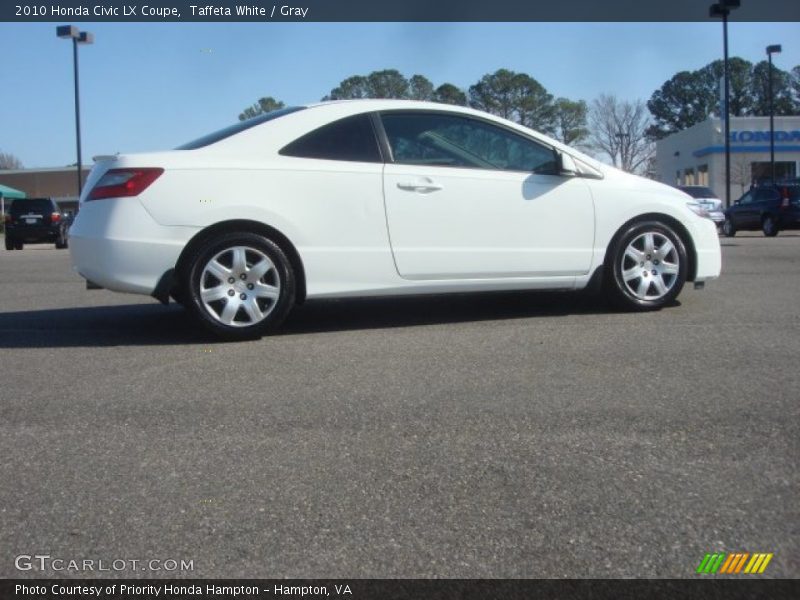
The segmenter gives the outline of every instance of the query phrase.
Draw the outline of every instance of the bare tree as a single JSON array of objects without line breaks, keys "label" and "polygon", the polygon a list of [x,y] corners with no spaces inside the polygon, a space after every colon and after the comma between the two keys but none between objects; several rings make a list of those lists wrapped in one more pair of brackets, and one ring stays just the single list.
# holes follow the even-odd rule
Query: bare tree
[{"label": "bare tree", "polygon": [[21,161],[14,155],[9,153],[0,152],[0,170],[7,170],[22,169],[23,165]]},{"label": "bare tree", "polygon": [[[753,181],[753,175],[751,166],[754,156],[747,154],[733,154],[731,157],[731,170],[730,179],[732,184],[739,186],[739,196],[743,195],[746,189],[750,188]],[[737,198],[732,196],[731,201]]]},{"label": "bare tree", "polygon": [[639,100],[633,102],[619,100],[616,96],[603,94],[593,101],[590,112],[591,145],[593,149],[607,155],[615,166],[632,173],[644,173],[654,152],[654,143],[646,136],[650,121],[645,103]]}]

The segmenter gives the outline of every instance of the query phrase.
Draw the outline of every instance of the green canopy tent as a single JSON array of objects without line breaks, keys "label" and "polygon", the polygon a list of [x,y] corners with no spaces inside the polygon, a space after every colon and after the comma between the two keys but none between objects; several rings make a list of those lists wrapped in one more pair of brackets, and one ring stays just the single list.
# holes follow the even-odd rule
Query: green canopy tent
[{"label": "green canopy tent", "polygon": [[10,187],[0,184],[0,214],[5,215],[5,199],[26,199],[26,193]]}]

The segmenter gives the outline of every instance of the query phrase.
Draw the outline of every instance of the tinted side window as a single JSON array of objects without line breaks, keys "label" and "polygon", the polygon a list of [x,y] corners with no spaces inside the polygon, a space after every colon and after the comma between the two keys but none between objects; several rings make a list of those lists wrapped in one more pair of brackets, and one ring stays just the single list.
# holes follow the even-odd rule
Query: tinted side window
[{"label": "tinted side window", "polygon": [[555,154],[552,149],[494,125],[475,119],[465,117],[433,113],[385,113],[382,118],[394,159],[398,163],[517,171],[554,174],[557,167]]},{"label": "tinted side window", "polygon": [[370,162],[382,162],[377,140],[370,119],[368,115],[356,115],[335,122],[322,127],[305,135],[284,147],[280,152],[281,155],[307,158],[347,161]]},{"label": "tinted side window", "polygon": [[748,204],[752,202],[755,195],[751,192],[749,192],[740,198],[739,204]]},{"label": "tinted side window", "polygon": [[760,202],[777,200],[780,199],[780,195],[776,189],[770,188],[765,188],[757,191],[756,196],[756,201]]}]

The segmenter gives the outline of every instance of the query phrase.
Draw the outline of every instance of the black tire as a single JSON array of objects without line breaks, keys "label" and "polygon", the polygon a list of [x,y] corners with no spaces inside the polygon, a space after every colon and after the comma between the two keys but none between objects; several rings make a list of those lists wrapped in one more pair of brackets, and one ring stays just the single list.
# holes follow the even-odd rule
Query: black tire
[{"label": "black tire", "polygon": [[[185,296],[184,305],[207,330],[226,340],[238,340],[255,339],[275,331],[285,319],[295,302],[296,287],[295,276],[290,262],[281,248],[273,241],[261,235],[249,232],[231,232],[219,234],[198,247],[192,255],[188,257],[186,270],[181,276],[180,284]],[[269,269],[257,280],[247,281],[247,274],[257,265],[270,264]],[[212,258],[217,266],[222,265],[233,282],[215,276],[206,269],[211,268]],[[277,298],[260,296],[252,286],[258,286],[275,291]],[[225,295],[213,300],[203,299],[202,288],[209,292]],[[236,257],[241,248],[245,269],[237,268]],[[253,310],[264,316],[254,321]]]},{"label": "black tire", "polygon": [[[688,275],[688,260],[685,245],[680,236],[668,225],[659,221],[644,221],[632,224],[616,236],[608,250],[605,266],[605,291],[610,301],[619,308],[631,311],[657,310],[672,303],[681,291]],[[644,241],[650,233],[653,249],[648,251]],[[641,263],[637,265],[630,253],[641,253]],[[626,281],[625,273],[630,275]]]},{"label": "black tire", "polygon": [[15,249],[14,242],[10,238],[6,236],[5,239],[5,248],[7,251],[11,251]]},{"label": "black tire", "polygon": [[179,285],[170,290],[170,296],[174,302],[181,305],[185,307],[187,304],[187,299],[182,287]]},{"label": "black tire", "polygon": [[23,242],[19,241],[15,241],[14,244],[14,249],[17,250],[22,250],[24,246]]},{"label": "black tire", "polygon": [[55,245],[56,249],[65,249],[68,247],[68,243],[67,239],[63,233],[59,235],[59,236],[56,240]]},{"label": "black tire", "polygon": [[779,229],[778,224],[774,217],[770,215],[766,215],[762,220],[762,231],[766,237],[775,237],[779,233]]},{"label": "black tire", "polygon": [[730,220],[727,216],[722,225],[721,230],[723,234],[727,237],[734,237],[737,231],[734,223]]}]

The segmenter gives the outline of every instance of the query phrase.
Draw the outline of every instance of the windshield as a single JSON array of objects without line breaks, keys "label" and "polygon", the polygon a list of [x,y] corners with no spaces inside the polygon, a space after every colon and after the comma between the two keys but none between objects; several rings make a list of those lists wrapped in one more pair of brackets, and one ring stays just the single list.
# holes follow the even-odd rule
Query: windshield
[{"label": "windshield", "polygon": [[16,200],[11,204],[10,213],[16,216],[25,213],[32,212],[41,214],[48,213],[48,214],[54,210],[51,201],[48,199],[24,199],[20,200]]},{"label": "windshield", "polygon": [[269,112],[234,124],[177,147],[176,150],[192,150],[211,145],[253,127],[286,115],[301,110],[306,107],[287,107],[281,109]]}]

